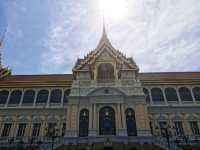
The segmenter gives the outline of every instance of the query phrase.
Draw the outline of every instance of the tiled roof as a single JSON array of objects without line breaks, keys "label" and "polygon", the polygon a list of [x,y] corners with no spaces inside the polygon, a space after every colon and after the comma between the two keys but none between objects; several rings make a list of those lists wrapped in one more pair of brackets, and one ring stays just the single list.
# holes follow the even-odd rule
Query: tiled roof
[{"label": "tiled roof", "polygon": [[150,73],[140,73],[139,76],[141,81],[144,86],[147,85],[151,86],[156,85],[200,85],[200,72],[154,72]]},{"label": "tiled roof", "polygon": [[199,79],[200,81],[200,72],[150,72],[152,73],[148,72],[150,73],[140,73],[139,76],[141,80],[180,80],[195,79]]},{"label": "tiled roof", "polygon": [[31,87],[33,86],[40,87],[55,86],[70,87],[72,83],[73,78],[72,74],[46,74],[44,75],[11,75],[4,78],[0,80],[0,87]]},{"label": "tiled roof", "polygon": [[34,81],[32,82],[37,81],[60,81],[64,80],[62,81],[72,80],[73,78],[72,74],[43,74],[39,75],[13,75],[5,77],[2,81],[10,81],[8,82],[15,81]]},{"label": "tiled roof", "polygon": [[[26,85],[27,87],[30,83],[30,86],[34,85],[49,86],[53,86],[60,85],[64,86],[66,85],[71,86],[73,78],[72,74],[42,74],[40,75],[11,75],[4,78],[0,80],[0,86],[7,86],[12,85],[12,86],[16,85],[16,86],[20,85],[21,86]],[[197,83],[197,81],[200,85],[200,72],[154,72],[150,73],[139,73],[139,77],[143,84],[157,84],[162,83],[169,84],[173,83],[190,84],[191,81]]]}]

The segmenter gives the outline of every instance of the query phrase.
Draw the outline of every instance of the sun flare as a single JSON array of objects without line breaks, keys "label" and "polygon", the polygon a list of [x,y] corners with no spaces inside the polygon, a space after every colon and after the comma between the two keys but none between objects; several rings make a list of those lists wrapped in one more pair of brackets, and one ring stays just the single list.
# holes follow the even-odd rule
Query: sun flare
[{"label": "sun flare", "polygon": [[127,13],[127,4],[126,0],[99,0],[99,4],[100,10],[102,14],[105,18],[119,20],[124,19],[122,18],[126,17]]}]

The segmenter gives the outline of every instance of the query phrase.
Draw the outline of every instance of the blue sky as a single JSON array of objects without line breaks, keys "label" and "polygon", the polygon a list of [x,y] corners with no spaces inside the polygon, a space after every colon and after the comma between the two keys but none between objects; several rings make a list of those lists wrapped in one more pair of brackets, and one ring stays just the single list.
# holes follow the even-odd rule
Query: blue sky
[{"label": "blue sky", "polygon": [[[100,38],[102,31],[102,16],[99,10],[98,0],[7,0],[0,0],[0,33],[1,37],[6,27],[7,29],[3,52],[3,64],[12,69],[13,74],[26,74],[61,73],[70,73],[75,62],[78,57],[82,57],[95,48]],[[126,4],[127,14],[122,18],[118,20],[105,16],[106,28],[109,38],[114,47],[129,56],[133,57],[138,65],[141,72],[180,71],[200,71],[200,0],[124,0]]]}]

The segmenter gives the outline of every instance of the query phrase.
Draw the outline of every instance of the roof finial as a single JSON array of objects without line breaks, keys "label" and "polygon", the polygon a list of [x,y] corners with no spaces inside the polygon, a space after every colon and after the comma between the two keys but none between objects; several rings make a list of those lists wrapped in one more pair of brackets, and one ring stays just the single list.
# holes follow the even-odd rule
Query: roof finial
[{"label": "roof finial", "polygon": [[105,32],[106,34],[105,27],[105,19],[103,14],[103,32]]},{"label": "roof finial", "polygon": [[105,21],[104,14],[103,16],[103,31],[101,41],[102,39],[105,43],[105,41],[109,42],[106,31]]},{"label": "roof finial", "polygon": [[106,30],[105,22],[104,15],[103,16],[103,30],[101,38],[98,45],[97,44],[97,48],[101,47],[103,45],[109,45],[111,48],[112,46],[109,40],[107,35]]}]

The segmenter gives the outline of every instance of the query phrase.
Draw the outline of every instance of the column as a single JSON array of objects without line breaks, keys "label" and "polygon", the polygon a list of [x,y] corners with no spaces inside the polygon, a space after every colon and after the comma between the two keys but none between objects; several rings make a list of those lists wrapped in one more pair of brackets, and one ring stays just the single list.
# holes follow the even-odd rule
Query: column
[{"label": "column", "polygon": [[0,115],[0,136],[2,133],[4,122],[3,117]]},{"label": "column", "polygon": [[47,103],[46,106],[49,107],[50,105],[50,101],[51,89],[48,89],[49,94],[48,95]]},{"label": "column", "polygon": [[9,102],[12,91],[12,90],[9,89],[9,94],[6,102],[5,107],[8,107]]},{"label": "column", "polygon": [[153,105],[153,102],[151,92],[151,88],[146,90],[150,91],[149,92],[150,104],[151,105]]},{"label": "column", "polygon": [[18,127],[17,129],[18,125],[18,117],[15,117],[14,121],[12,125],[10,135],[8,136],[12,137],[16,137],[17,131]]},{"label": "column", "polygon": [[71,127],[70,120],[71,106],[72,105],[68,105],[67,110],[67,112],[66,117],[67,115],[66,122],[66,131],[65,136],[70,136],[70,129]]},{"label": "column", "polygon": [[89,136],[92,136],[93,122],[93,104],[90,104],[89,107],[89,134],[88,132]]},{"label": "column", "polygon": [[189,120],[186,119],[186,113],[183,117],[183,121],[182,124],[183,122],[183,127],[185,135],[192,135],[192,131],[190,127]]},{"label": "column", "polygon": [[121,104],[117,104],[117,110],[118,122],[118,126],[120,130],[122,127],[122,119],[121,108]]},{"label": "column", "polygon": [[63,103],[64,98],[64,94],[65,90],[63,88],[62,90],[61,102],[61,106],[64,106],[64,101]]},{"label": "column", "polygon": [[93,126],[93,135],[96,136],[98,132],[97,125],[97,118],[98,120],[97,115],[98,117],[96,110],[96,104],[93,104],[93,124],[92,122]]},{"label": "column", "polygon": [[182,103],[179,93],[178,88],[177,86],[176,91],[178,98],[179,104],[183,104]]},{"label": "column", "polygon": [[27,127],[26,134],[27,137],[30,137],[32,132],[32,118],[31,116],[30,122],[27,123]]},{"label": "column", "polygon": [[193,103],[196,104],[196,102],[194,94],[192,90],[193,87],[189,87],[190,92],[192,96]]},{"label": "column", "polygon": [[33,106],[36,106],[36,101],[38,92],[37,88],[35,91],[35,95],[34,99]]},{"label": "column", "polygon": [[47,116],[44,116],[44,120],[42,122],[41,127],[40,136],[42,137],[46,136],[46,132],[47,128],[46,130],[47,125],[46,127],[47,123]]},{"label": "column", "polygon": [[125,114],[124,105],[123,104],[119,105],[121,106],[121,110],[122,120],[122,128],[126,128]]},{"label": "column", "polygon": [[118,134],[119,136],[123,136],[125,133],[124,132],[124,128],[121,126],[123,126],[122,123],[122,115],[121,108],[121,104],[117,104],[117,119],[118,117],[117,121],[118,119],[117,125],[118,123],[118,127],[117,131],[118,129]]},{"label": "column", "polygon": [[165,105],[169,104],[168,103],[165,93],[165,88],[161,87],[161,89],[163,94]]},{"label": "column", "polygon": [[19,107],[23,106],[22,105],[22,103],[24,95],[24,89],[20,90],[22,91],[22,94],[20,100]]}]

